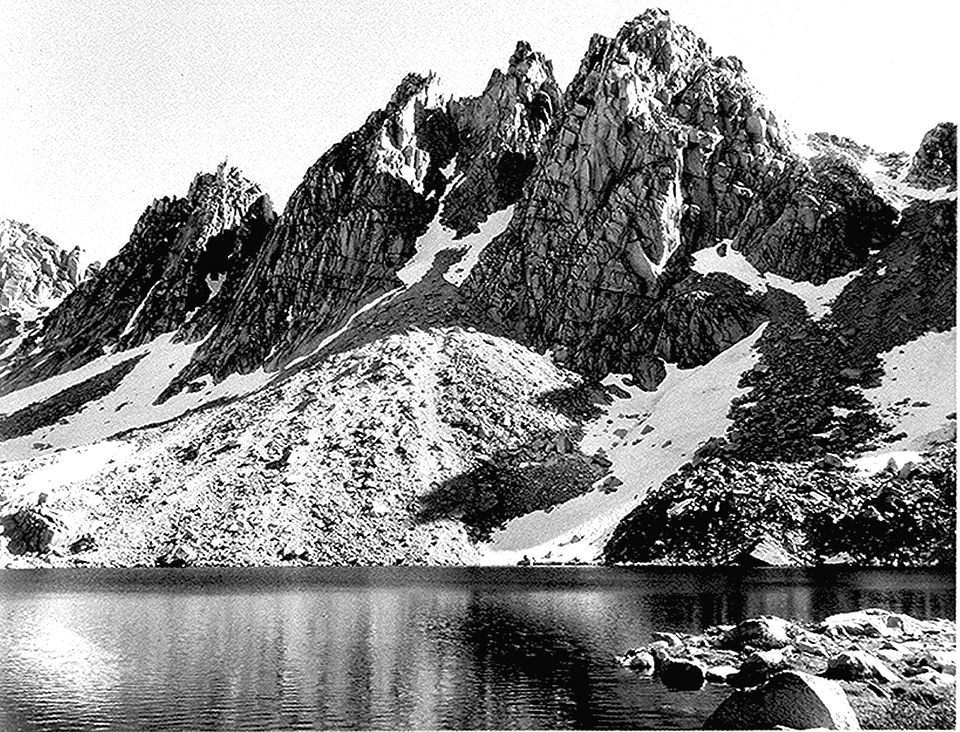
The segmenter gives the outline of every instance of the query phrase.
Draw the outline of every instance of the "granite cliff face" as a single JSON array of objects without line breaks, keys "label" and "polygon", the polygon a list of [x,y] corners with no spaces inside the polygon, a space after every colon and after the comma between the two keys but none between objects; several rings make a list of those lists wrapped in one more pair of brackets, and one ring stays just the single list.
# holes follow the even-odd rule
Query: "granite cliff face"
[{"label": "granite cliff face", "polygon": [[[660,12],[650,11],[624,26],[614,40],[596,36],[576,78],[566,92],[560,116],[508,231],[490,247],[466,284],[466,292],[494,321],[511,324],[518,338],[541,349],[559,343],[570,353],[570,365],[596,375],[612,370],[643,375],[651,358],[663,358],[686,366],[702,364],[754,328],[759,314],[736,282],[727,283],[725,303],[718,306],[715,289],[690,278],[685,256],[725,238],[757,269],[819,284],[862,265],[868,248],[879,246],[891,236],[894,213],[857,171],[835,159],[805,160],[791,150],[790,136],[749,83],[741,63],[735,58],[713,58],[704,42]],[[690,321],[701,322],[694,346],[687,345]]]},{"label": "granite cliff face", "polygon": [[[956,424],[943,414],[921,419],[918,395],[934,389],[917,358],[898,373],[913,391],[906,403],[892,384],[896,350],[944,356],[956,321],[955,125],[938,125],[911,161],[824,133],[801,142],[762,100],[738,58],[714,58],[707,43],[660,11],[650,10],[625,24],[613,39],[595,35],[573,81],[561,91],[549,60],[522,41],[477,97],[449,98],[432,75],[405,76],[386,105],[315,161],[279,216],[258,186],[227,165],[193,180],[186,196],[158,199],[144,212],[122,251],[78,285],[4,361],[0,387],[0,454],[27,461],[0,465],[1,516],[83,515],[92,522],[84,552],[95,562],[152,563],[315,561],[432,562],[515,561],[529,550],[535,558],[596,560],[617,524],[640,504],[668,513],[687,529],[683,500],[710,493],[724,469],[749,490],[808,505],[782,487],[808,484],[826,454],[842,464],[887,444],[921,448]],[[25,489],[32,471],[68,458],[47,452],[118,435],[135,448],[82,478],[83,491],[55,492],[39,513]],[[611,561],[642,557],[642,509],[618,527]],[[837,491],[887,489],[886,481],[837,481]],[[750,531],[735,541],[724,534],[724,557],[758,539]]]}]

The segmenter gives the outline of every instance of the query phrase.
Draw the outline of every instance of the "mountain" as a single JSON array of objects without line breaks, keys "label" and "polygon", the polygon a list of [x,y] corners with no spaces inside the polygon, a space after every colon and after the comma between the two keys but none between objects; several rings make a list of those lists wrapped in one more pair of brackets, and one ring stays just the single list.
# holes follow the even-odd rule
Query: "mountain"
[{"label": "mountain", "polygon": [[22,323],[34,321],[71,291],[81,279],[79,249],[68,252],[60,248],[50,239],[40,234],[29,225],[12,220],[0,221],[0,342],[18,335]]},{"label": "mountain", "polygon": [[[551,561],[825,561],[857,548],[828,541],[825,521],[864,514],[873,534],[894,537],[855,556],[859,562],[942,562],[946,547],[899,546],[938,532],[952,517],[950,461],[955,440],[956,127],[939,124],[911,160],[823,132],[801,140],[770,109],[736,57],[715,58],[706,42],[661,11],[650,10],[625,24],[613,39],[594,35],[573,82],[561,91],[549,61],[523,41],[477,97],[450,98],[433,75],[407,75],[385,106],[316,161],[278,216],[261,188],[227,165],[195,178],[184,197],[163,197],[147,208],[121,252],[71,293],[0,364],[0,519],[9,552],[67,564],[468,563]],[[916,513],[929,517],[930,532],[901,530]]]}]

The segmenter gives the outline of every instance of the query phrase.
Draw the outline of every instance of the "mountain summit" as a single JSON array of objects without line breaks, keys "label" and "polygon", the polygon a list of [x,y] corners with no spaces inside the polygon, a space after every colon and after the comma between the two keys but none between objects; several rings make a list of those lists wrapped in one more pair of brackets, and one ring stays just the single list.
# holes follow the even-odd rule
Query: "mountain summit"
[{"label": "mountain summit", "polygon": [[[452,563],[536,561],[756,561],[778,516],[794,517],[776,554],[812,564],[857,547],[829,543],[818,526],[847,502],[871,516],[890,491],[942,501],[955,482],[945,467],[955,435],[955,373],[956,213],[955,125],[934,127],[911,162],[826,133],[802,141],[771,110],[736,57],[714,57],[708,44],[662,11],[647,10],[610,38],[593,36],[573,82],[561,91],[546,57],[523,40],[478,96],[451,99],[432,75],[408,74],[384,106],[315,161],[279,216],[260,187],[226,164],[194,179],[184,197],[159,198],[146,209],[121,252],[64,298],[35,331],[5,345],[0,383],[0,515],[15,553],[97,563],[156,564],[313,562]],[[938,561],[946,547],[899,547],[897,538],[880,547],[860,541],[869,561]],[[647,530],[675,524],[675,539]],[[830,486],[814,501],[804,486]],[[899,526],[913,508],[883,519]]]}]

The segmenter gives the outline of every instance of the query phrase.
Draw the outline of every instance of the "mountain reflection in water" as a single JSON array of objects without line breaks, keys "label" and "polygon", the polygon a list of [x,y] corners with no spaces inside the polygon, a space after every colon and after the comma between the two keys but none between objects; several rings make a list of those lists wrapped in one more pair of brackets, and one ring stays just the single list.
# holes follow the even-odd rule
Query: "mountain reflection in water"
[{"label": "mountain reflection in water", "polygon": [[881,606],[920,617],[954,617],[955,591],[953,574],[916,571],[776,570],[730,571],[585,568],[312,568],[302,569],[92,570],[0,573],[0,713],[2,730],[417,728],[697,728],[726,693],[720,687],[675,694],[614,664],[613,654],[647,641],[652,630],[698,631],[705,626],[760,614],[812,619],[860,607]]}]

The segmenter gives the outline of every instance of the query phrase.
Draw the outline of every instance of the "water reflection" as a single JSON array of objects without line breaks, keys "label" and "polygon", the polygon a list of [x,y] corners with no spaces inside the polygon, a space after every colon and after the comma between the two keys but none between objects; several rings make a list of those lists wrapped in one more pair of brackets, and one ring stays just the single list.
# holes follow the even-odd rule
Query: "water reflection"
[{"label": "water reflection", "polygon": [[34,572],[0,572],[0,713],[0,730],[414,728],[696,728],[717,703],[720,692],[666,693],[657,682],[635,676],[613,664],[612,654],[647,640],[652,629],[692,630],[761,613],[810,618],[864,606],[884,606],[922,617],[955,615],[954,576],[931,573],[730,572],[540,568],[536,569],[328,570],[262,570]]}]

